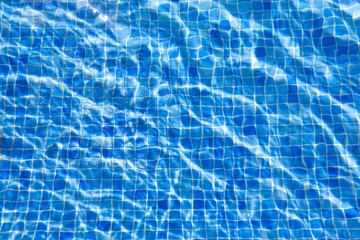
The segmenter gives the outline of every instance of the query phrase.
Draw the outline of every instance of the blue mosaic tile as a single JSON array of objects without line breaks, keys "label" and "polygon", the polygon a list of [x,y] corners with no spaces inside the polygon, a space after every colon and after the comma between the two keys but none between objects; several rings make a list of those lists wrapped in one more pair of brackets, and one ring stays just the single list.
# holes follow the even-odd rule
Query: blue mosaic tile
[{"label": "blue mosaic tile", "polygon": [[0,192],[0,239],[280,239],[357,239],[360,235],[359,196],[360,192],[358,160],[360,156],[359,136],[360,70],[359,34],[360,30],[360,5],[354,1],[315,1],[305,2],[260,0],[252,1],[188,1],[170,0],[146,1],[98,0],[78,1],[48,1],[12,0],[0,3],[0,125],[1,129]]}]

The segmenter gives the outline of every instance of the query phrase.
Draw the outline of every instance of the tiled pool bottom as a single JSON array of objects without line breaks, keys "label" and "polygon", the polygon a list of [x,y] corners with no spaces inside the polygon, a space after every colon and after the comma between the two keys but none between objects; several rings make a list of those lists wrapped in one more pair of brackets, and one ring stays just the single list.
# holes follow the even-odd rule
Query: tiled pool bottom
[{"label": "tiled pool bottom", "polygon": [[2,135],[0,169],[0,239],[287,239],[360,239],[359,191],[360,129],[360,54],[359,50],[360,4],[355,1],[240,1],[236,0],[200,1],[173,0],[135,1],[108,0],[58,1],[15,0],[0,2],[0,123]]}]

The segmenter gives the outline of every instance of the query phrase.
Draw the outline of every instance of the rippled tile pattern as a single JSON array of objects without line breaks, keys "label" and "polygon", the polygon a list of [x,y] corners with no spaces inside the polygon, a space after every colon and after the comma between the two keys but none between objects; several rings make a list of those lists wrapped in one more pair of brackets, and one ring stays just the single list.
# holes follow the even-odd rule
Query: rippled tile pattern
[{"label": "rippled tile pattern", "polygon": [[359,49],[360,27],[360,3],[356,0],[253,0],[137,0],[57,0],[0,0],[0,122],[2,135],[0,169],[0,239],[296,239],[360,239],[360,144],[360,54]]}]

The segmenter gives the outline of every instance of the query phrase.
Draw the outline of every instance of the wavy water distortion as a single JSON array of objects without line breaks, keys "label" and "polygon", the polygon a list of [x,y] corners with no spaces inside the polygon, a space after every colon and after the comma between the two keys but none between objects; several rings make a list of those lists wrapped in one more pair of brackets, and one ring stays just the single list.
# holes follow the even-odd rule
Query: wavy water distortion
[{"label": "wavy water distortion", "polygon": [[111,0],[45,1],[14,0],[0,2],[0,120],[2,135],[0,169],[0,239],[328,239],[360,239],[360,166],[360,80],[360,4],[357,0],[251,1],[229,0],[196,1],[176,0]]}]

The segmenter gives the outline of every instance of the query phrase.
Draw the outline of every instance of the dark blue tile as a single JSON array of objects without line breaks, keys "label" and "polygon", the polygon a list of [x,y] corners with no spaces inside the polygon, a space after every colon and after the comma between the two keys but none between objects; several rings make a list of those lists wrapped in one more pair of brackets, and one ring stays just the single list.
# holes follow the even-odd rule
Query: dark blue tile
[{"label": "dark blue tile", "polygon": [[110,231],[111,227],[111,221],[98,221],[97,224],[97,229],[101,231]]}]

